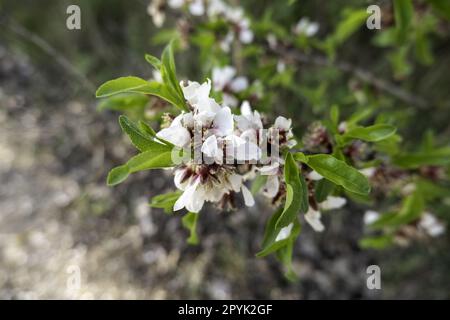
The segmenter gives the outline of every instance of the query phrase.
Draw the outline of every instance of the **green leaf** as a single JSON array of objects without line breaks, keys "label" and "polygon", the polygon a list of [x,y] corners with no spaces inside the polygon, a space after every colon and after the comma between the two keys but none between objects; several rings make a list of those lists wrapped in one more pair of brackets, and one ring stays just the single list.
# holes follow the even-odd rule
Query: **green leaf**
[{"label": "green leaf", "polygon": [[364,10],[356,10],[347,12],[345,18],[337,25],[335,33],[331,36],[328,41],[332,43],[333,46],[338,46],[344,42],[354,33],[361,27],[368,17],[368,13]]},{"label": "green leaf", "polygon": [[330,113],[330,118],[334,126],[337,126],[339,122],[339,107],[337,105],[333,105],[331,108]]},{"label": "green leaf", "polygon": [[145,56],[145,60],[153,66],[156,70],[160,70],[161,66],[162,66],[162,62],[157,58],[149,54],[146,54]]},{"label": "green leaf", "polygon": [[294,270],[293,269],[292,262],[293,250],[295,242],[295,238],[290,238],[286,246],[282,247],[277,251],[276,252],[277,257],[282,264],[284,265],[286,269],[285,276],[289,281],[294,282],[298,279],[296,274]]},{"label": "green leaf", "polygon": [[333,157],[333,156],[322,154],[308,156],[308,160],[307,165],[324,177],[334,183],[341,186],[350,191],[359,194],[368,194],[370,191],[370,186],[366,177],[357,170],[344,162]]},{"label": "green leaf", "polygon": [[107,179],[107,185],[109,186],[113,186],[118,184],[124,181],[128,177],[130,173],[129,169],[127,165],[124,165],[113,168],[109,173]]},{"label": "green leaf", "polygon": [[320,203],[321,202],[325,201],[328,196],[329,195],[333,192],[335,185],[330,181],[326,179],[322,179],[318,181],[317,181],[315,185],[315,195],[316,201]]},{"label": "green leaf", "polygon": [[428,0],[428,2],[432,4],[433,8],[442,15],[448,20],[450,20],[450,2],[447,0]]},{"label": "green leaf", "polygon": [[424,165],[446,165],[450,163],[450,147],[445,147],[436,149],[426,152],[406,153],[402,153],[394,157],[393,160],[394,164],[406,168],[417,168]]},{"label": "green leaf", "polygon": [[161,73],[164,80],[170,91],[172,91],[174,95],[178,96],[179,100],[185,105],[184,95],[177,79],[176,74],[176,69],[173,52],[173,46],[174,42],[173,40],[164,48],[161,59],[162,63]]},{"label": "green leaf", "polygon": [[293,226],[290,234],[288,238],[279,241],[275,241],[282,228],[280,227],[276,228],[276,224],[280,217],[284,209],[279,208],[272,216],[266,224],[264,236],[262,244],[262,250],[255,255],[258,257],[263,257],[268,255],[289,244],[290,239],[296,239],[296,238],[300,232],[300,225],[296,218],[293,222]]},{"label": "green leaf", "polygon": [[163,210],[167,213],[172,213],[173,207],[175,203],[181,195],[183,193],[180,191],[174,191],[176,192],[172,192],[164,194],[158,195],[152,198],[150,203],[149,204],[151,207],[165,209]]},{"label": "green leaf", "polygon": [[407,224],[418,219],[423,212],[424,206],[424,199],[420,192],[417,191],[407,197],[406,197],[399,212],[393,212],[384,214],[377,220],[370,225],[371,229],[380,229],[386,227],[398,227],[402,225]]},{"label": "green leaf", "polygon": [[295,160],[298,161],[305,163],[307,163],[308,159],[306,155],[305,154],[301,152],[298,152],[293,155]]},{"label": "green leaf", "polygon": [[383,236],[371,237],[366,237],[360,240],[359,242],[359,246],[363,249],[384,249],[394,244],[394,240],[392,235],[381,235]]},{"label": "green leaf", "polygon": [[122,182],[132,173],[145,170],[172,167],[175,165],[172,161],[172,148],[169,146],[157,143],[152,147],[152,148],[133,157],[126,164],[112,169],[107,178],[107,183],[110,187],[118,184]]},{"label": "green leaf", "polygon": [[112,80],[106,82],[99,87],[96,92],[96,98],[102,97],[106,97],[117,94],[126,92],[147,93],[147,92],[155,89],[151,87],[149,82],[143,79],[138,77],[129,76],[127,77],[122,77]]},{"label": "green leaf", "polygon": [[146,133],[142,131],[130,120],[126,116],[122,115],[119,118],[119,123],[124,133],[126,133],[135,147],[142,152],[149,150],[152,148],[159,148],[160,143],[156,142]]},{"label": "green leaf", "polygon": [[306,212],[308,208],[308,191],[303,177],[300,177],[298,167],[291,153],[287,153],[285,158],[284,173],[287,191],[284,209],[279,219],[276,224],[276,227],[285,227],[295,220],[299,211]]},{"label": "green leaf", "polygon": [[97,110],[101,111],[105,110],[126,111],[143,111],[145,107],[149,101],[148,97],[138,94],[117,94],[119,95],[109,97],[109,98],[101,100],[97,106]]},{"label": "green leaf", "polygon": [[153,81],[150,82],[140,78],[130,76],[128,77],[122,77],[108,81],[100,86],[96,92],[96,97],[98,98],[107,97],[122,93],[136,93],[148,95],[153,95],[163,99],[182,110],[188,111],[184,101],[180,99],[180,97],[171,93],[166,85]]},{"label": "green leaf", "polygon": [[358,127],[351,129],[342,136],[345,138],[351,138],[358,139],[371,142],[377,142],[388,138],[396,133],[396,128],[390,125],[384,124],[378,124],[367,127]]},{"label": "green leaf", "polygon": [[188,239],[187,238],[187,243],[193,245],[197,245],[199,242],[196,230],[197,223],[199,214],[198,213],[188,212],[182,219],[182,225],[187,229],[190,231],[190,235]]},{"label": "green leaf", "polygon": [[400,41],[404,41],[408,35],[409,27],[410,27],[414,11],[414,6],[413,8],[412,0],[393,0],[396,27],[398,35]]}]

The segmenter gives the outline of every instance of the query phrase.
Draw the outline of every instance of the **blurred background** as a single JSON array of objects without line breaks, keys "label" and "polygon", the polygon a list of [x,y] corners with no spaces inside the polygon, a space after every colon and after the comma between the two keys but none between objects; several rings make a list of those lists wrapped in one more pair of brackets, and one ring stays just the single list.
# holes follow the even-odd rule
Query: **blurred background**
[{"label": "blurred background", "polygon": [[[358,241],[364,232],[363,219],[364,207],[353,203],[324,217],[327,232],[316,233],[305,225],[295,248],[294,265],[300,280],[292,284],[284,278],[282,268],[274,258],[258,259],[253,256],[260,248],[265,222],[272,212],[264,201],[258,201],[256,206],[231,212],[220,212],[210,206],[200,214],[198,229],[201,244],[192,247],[186,243],[188,232],[182,227],[180,214],[168,215],[147,205],[151,197],[173,189],[172,174],[164,171],[141,172],[115,188],[107,187],[105,181],[108,170],[127,160],[135,151],[121,132],[117,121],[118,113],[110,110],[98,111],[94,90],[106,80],[126,75],[151,78],[151,68],[143,59],[145,52],[158,56],[175,29],[179,13],[168,11],[163,29],[156,28],[147,10],[150,0],[109,1],[1,0],[0,8],[0,298],[5,299],[179,299],[350,299],[415,299],[419,298],[450,299],[450,243],[447,235],[424,242],[414,242],[406,247],[392,247],[381,251],[359,248]],[[356,63],[408,89],[417,104],[411,105],[380,92],[363,103],[383,105],[403,126],[401,130],[411,146],[421,139],[427,128],[433,128],[441,142],[448,143],[450,115],[450,25],[447,19],[437,19],[426,32],[431,60],[410,59],[404,52],[391,48],[364,27],[337,51],[339,58]],[[291,67],[302,76],[300,93],[280,89],[280,96],[291,105],[275,104],[280,97],[266,100],[262,108],[269,114],[280,113],[293,118],[295,130],[300,133],[335,100],[346,106],[358,103],[364,89],[353,77],[330,68],[303,65]],[[296,1],[288,7],[284,2],[258,1],[240,1],[241,6],[251,8],[252,20],[258,21],[269,8],[274,12],[274,21],[285,21],[293,25],[305,14],[321,24],[319,34],[325,35],[335,29],[342,8],[365,8],[372,2],[360,0],[318,2],[314,1]],[[188,46],[176,55],[178,73],[184,78],[202,80],[205,76],[198,48]],[[375,263],[381,267],[382,290],[368,290],[366,286],[366,267]],[[72,3],[81,7],[81,30],[68,30],[66,9]],[[391,1],[374,1],[383,7],[383,27],[390,24]],[[244,66],[242,72],[255,80],[256,75]],[[80,275],[80,286],[72,286],[75,275]],[[256,56],[251,63],[262,63]],[[423,8],[418,0],[416,10]]]}]

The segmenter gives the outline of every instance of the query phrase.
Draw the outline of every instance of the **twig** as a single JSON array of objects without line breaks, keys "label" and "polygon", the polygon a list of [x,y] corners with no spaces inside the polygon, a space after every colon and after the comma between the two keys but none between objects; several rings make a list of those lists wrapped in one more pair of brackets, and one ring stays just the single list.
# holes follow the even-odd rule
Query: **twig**
[{"label": "twig", "polygon": [[36,34],[26,29],[11,19],[6,20],[0,20],[0,24],[2,24],[8,28],[11,31],[25,39],[31,42],[37,46],[50,56],[68,72],[75,78],[87,89],[93,94],[95,91],[95,87],[91,81],[82,73],[66,58],[59,53],[45,40]]},{"label": "twig", "polygon": [[407,103],[410,105],[423,109],[427,109],[429,105],[425,99],[419,96],[413,94],[399,87],[393,83],[379,78],[369,71],[353,65],[351,63],[343,61],[332,61],[323,56],[311,55],[289,49],[279,48],[271,50],[277,54],[289,58],[300,63],[311,64],[323,67],[333,66],[342,71],[351,74],[362,81],[371,85],[381,91],[386,92],[394,97]]}]

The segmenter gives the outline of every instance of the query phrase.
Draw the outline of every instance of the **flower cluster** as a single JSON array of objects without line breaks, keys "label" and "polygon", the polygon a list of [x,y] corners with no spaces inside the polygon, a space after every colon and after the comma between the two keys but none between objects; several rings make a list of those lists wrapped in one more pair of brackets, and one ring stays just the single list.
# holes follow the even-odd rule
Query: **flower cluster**
[{"label": "flower cluster", "polygon": [[[274,199],[280,191],[281,168],[283,161],[276,151],[285,148],[290,148],[296,144],[293,135],[290,120],[280,116],[268,130],[263,130],[263,122],[257,110],[253,111],[247,101],[243,102],[240,109],[240,115],[234,115],[229,107],[218,103],[210,97],[211,81],[209,80],[201,84],[189,81],[181,83],[182,91],[191,111],[182,113],[172,120],[169,126],[157,132],[157,137],[170,142],[178,147],[193,151],[196,156],[180,164],[175,170],[175,186],[184,192],[174,206],[174,210],[185,208],[193,213],[201,210],[205,202],[211,202],[223,205],[231,205],[235,194],[242,193],[244,201],[247,206],[254,206],[253,196],[246,186],[245,181],[255,178],[257,172],[268,177],[266,184],[263,188],[263,194]],[[270,158],[266,153],[269,148]]]},{"label": "flower cluster", "polygon": [[221,0],[167,0],[152,0],[148,6],[147,11],[152,18],[154,23],[157,27],[161,27],[165,19],[165,12],[166,4],[173,9],[178,9],[187,8],[189,12],[192,16],[202,16],[206,15],[210,21],[221,20],[229,24],[230,28],[226,34],[220,42],[220,46],[223,51],[229,52],[232,43],[236,39],[242,43],[247,44],[253,41],[254,35],[250,27],[250,20],[246,17],[243,8],[232,6]]}]

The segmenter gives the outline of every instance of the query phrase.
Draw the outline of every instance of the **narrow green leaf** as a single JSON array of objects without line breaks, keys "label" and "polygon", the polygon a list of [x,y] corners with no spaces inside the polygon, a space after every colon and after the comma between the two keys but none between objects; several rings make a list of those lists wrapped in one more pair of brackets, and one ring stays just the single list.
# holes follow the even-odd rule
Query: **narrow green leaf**
[{"label": "narrow green leaf", "polygon": [[435,149],[427,152],[405,153],[400,154],[394,157],[393,160],[394,164],[406,168],[416,168],[425,165],[448,165],[450,162],[450,147],[442,147],[444,148]]},{"label": "narrow green leaf", "polygon": [[296,152],[298,153],[293,154],[295,160],[298,161],[305,163],[307,163],[308,159],[306,155],[305,154],[301,152]]},{"label": "narrow green leaf", "polygon": [[339,107],[337,105],[333,105],[331,108],[330,113],[330,118],[334,126],[337,126],[339,122]]},{"label": "narrow green leaf", "polygon": [[136,93],[148,95],[153,95],[165,100],[171,104],[184,111],[188,111],[184,101],[177,95],[175,95],[169,91],[166,85],[153,81],[150,82],[140,78],[131,76],[129,77],[123,77],[108,81],[99,87],[96,93],[96,98],[108,97],[116,94],[125,93]]},{"label": "narrow green leaf", "polygon": [[153,66],[156,70],[160,70],[160,69],[162,65],[161,61],[157,58],[149,54],[146,54],[145,56],[145,60]]},{"label": "narrow green leaf", "polygon": [[388,138],[396,133],[396,128],[390,125],[384,124],[378,124],[367,127],[358,127],[351,129],[342,136],[345,138],[351,138],[358,139],[371,142],[377,142]]},{"label": "narrow green leaf", "polygon": [[359,242],[359,246],[363,249],[378,249],[376,250],[384,249],[394,244],[394,240],[392,236],[393,235],[381,235],[383,236],[371,237],[366,237],[360,240]]},{"label": "narrow green leaf", "polygon": [[287,190],[284,209],[279,219],[276,224],[276,227],[285,227],[295,220],[299,211],[306,212],[308,207],[308,200],[306,184],[303,178],[300,178],[298,167],[291,153],[286,154],[284,169],[284,174]]},{"label": "narrow green leaf", "polygon": [[336,184],[341,186],[350,191],[359,194],[368,194],[370,191],[370,186],[366,177],[359,172],[359,171],[342,161],[337,159],[330,155],[319,154],[317,155],[308,156],[308,160],[307,165],[316,171],[325,178]]},{"label": "narrow green leaf", "polygon": [[292,262],[293,250],[295,242],[295,238],[290,238],[286,246],[282,247],[277,251],[276,250],[277,257],[281,263],[285,266],[286,269],[285,276],[289,281],[294,282],[298,280],[297,275],[293,269]]},{"label": "narrow green leaf", "polygon": [[152,148],[159,148],[160,143],[152,140],[150,136],[143,132],[129,119],[126,116],[122,115],[119,118],[119,123],[122,129],[128,136],[133,144],[139,151],[143,152],[148,150]]},{"label": "narrow green leaf", "polygon": [[296,239],[296,238],[300,232],[300,225],[296,218],[293,222],[293,226],[290,235],[285,239],[275,241],[280,232],[282,228],[280,227],[276,228],[276,223],[279,219],[284,209],[280,208],[271,216],[266,225],[264,236],[262,244],[262,250],[255,255],[258,257],[263,257],[268,255],[276,251],[285,246],[289,243],[290,239]]},{"label": "narrow green leaf", "polygon": [[108,175],[107,182],[108,186],[113,186],[118,184],[122,182],[132,173],[145,170],[172,167],[175,165],[172,161],[172,148],[169,146],[157,143],[148,150],[137,155],[133,157],[125,164],[118,167],[112,169]]},{"label": "narrow green leaf", "polygon": [[404,199],[402,206],[399,212],[393,212],[384,214],[377,220],[370,225],[370,228],[375,229],[380,229],[386,227],[398,227],[402,225],[407,224],[418,219],[423,212],[424,206],[424,198],[420,192],[416,191]]},{"label": "narrow green leaf", "polygon": [[396,27],[398,35],[400,41],[404,41],[408,35],[409,27],[410,27],[414,11],[412,0],[393,0]]},{"label": "narrow green leaf", "polygon": [[176,192],[172,192],[164,194],[158,195],[152,198],[150,203],[149,204],[151,207],[165,209],[163,210],[167,213],[172,213],[173,207],[175,203],[181,195],[181,191],[174,191]]},{"label": "narrow green leaf", "polygon": [[188,212],[182,219],[182,223],[185,228],[189,230],[190,234],[189,238],[187,239],[187,243],[193,245],[197,245],[199,242],[197,233],[196,228],[199,214],[198,213]]},{"label": "narrow green leaf", "polygon": [[335,185],[330,181],[326,179],[322,179],[318,181],[317,181],[315,185],[315,195],[316,201],[320,203],[321,202],[325,201],[328,196],[329,195],[333,192]]},{"label": "narrow green leaf", "polygon": [[143,111],[145,107],[149,101],[149,98],[143,95],[130,93],[132,94],[124,93],[126,94],[119,94],[115,96],[112,96],[102,100],[98,103],[97,110],[101,111],[105,110],[126,111]]},{"label": "narrow green leaf", "polygon": [[165,48],[163,51],[161,60],[163,66],[162,71],[162,75],[164,79],[166,77],[167,84],[181,100],[184,104],[184,96],[181,88],[177,79],[176,72],[176,68],[174,59],[173,48],[174,41],[172,40]]},{"label": "narrow green leaf", "polygon": [[109,186],[113,186],[118,184],[124,181],[128,177],[130,173],[129,169],[127,165],[121,165],[123,166],[116,167],[111,170],[108,175],[107,180],[107,185]]}]

